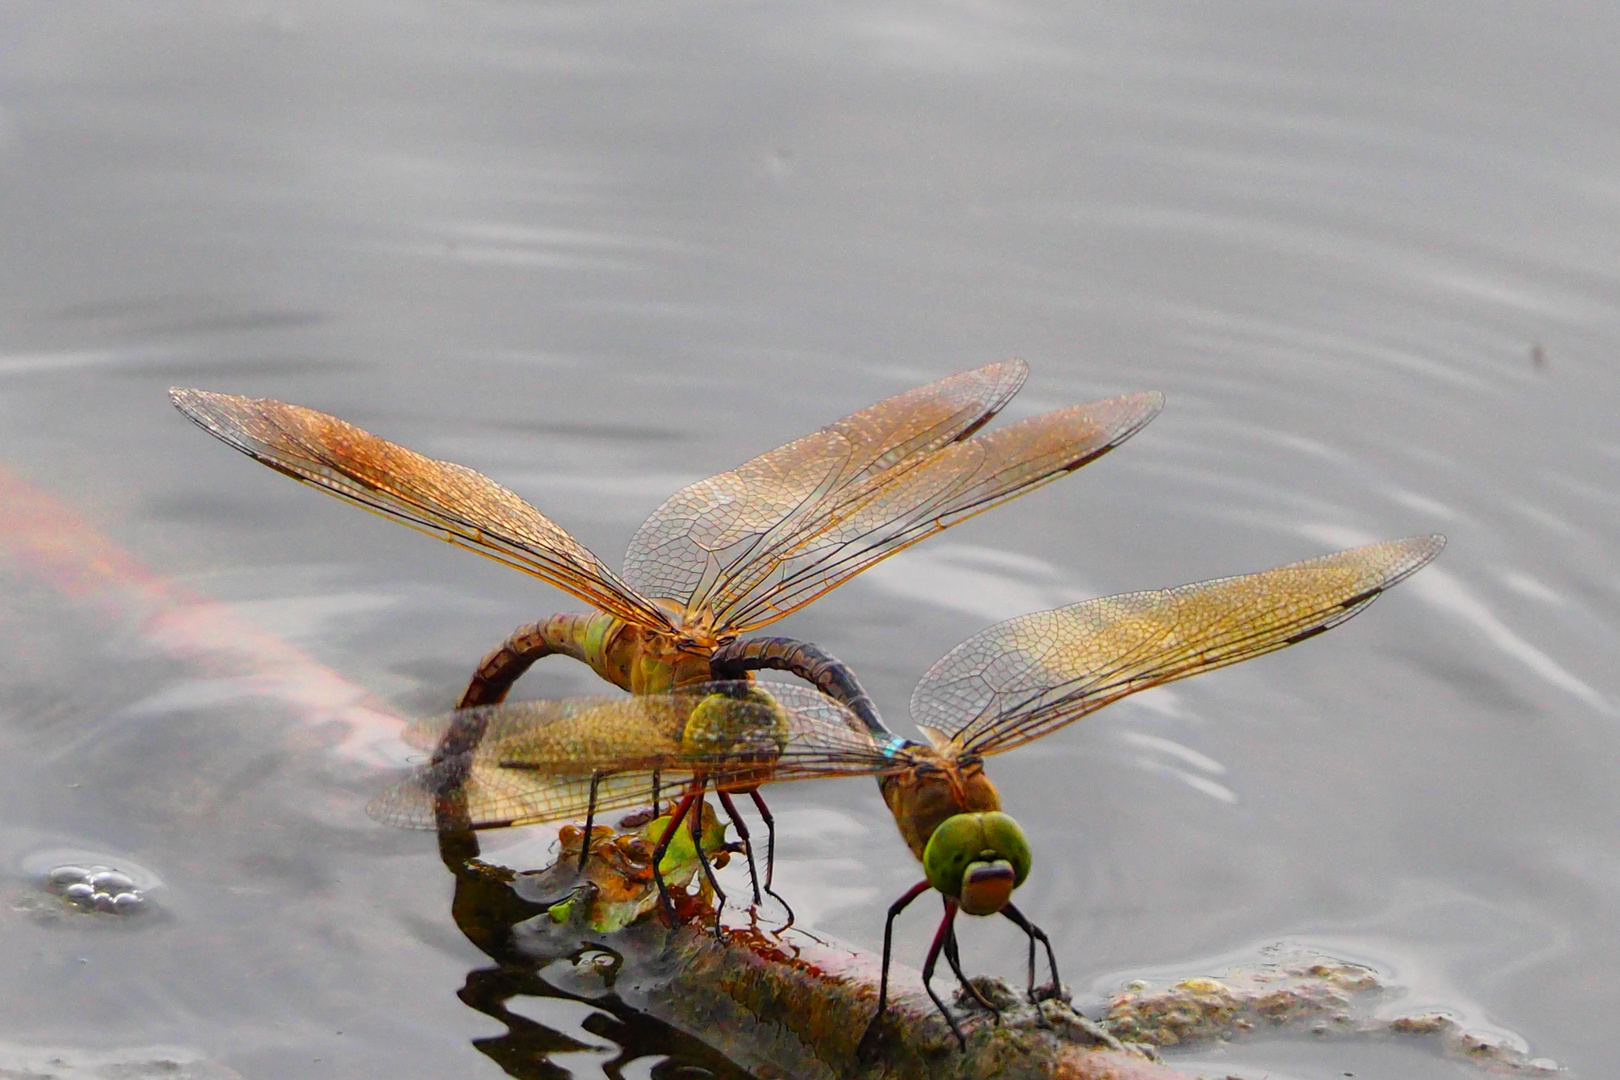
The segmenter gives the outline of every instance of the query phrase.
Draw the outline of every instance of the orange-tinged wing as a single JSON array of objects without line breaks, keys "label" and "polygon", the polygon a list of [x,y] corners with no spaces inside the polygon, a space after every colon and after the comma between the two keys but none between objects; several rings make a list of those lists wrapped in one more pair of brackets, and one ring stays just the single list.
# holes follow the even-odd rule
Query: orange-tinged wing
[{"label": "orange-tinged wing", "polygon": [[379,514],[524,571],[631,623],[668,628],[670,618],[627,586],[591,552],[513,492],[469,468],[423,456],[322,412],[277,401],[175,388],[170,397],[185,416],[218,439],[278,471]]},{"label": "orange-tinged wing", "polygon": [[708,607],[712,593],[761,552],[774,550],[780,536],[796,534],[804,522],[834,512],[871,477],[893,470],[975,432],[1008,402],[1025,380],[1028,366],[1016,360],[964,372],[899,394],[726,472],[682,489],[659,507],[635,533],[625,559],[625,579],[644,595],[677,600],[692,610]]},{"label": "orange-tinged wing", "polygon": [[1162,409],[1162,396],[1143,392],[1055,411],[941,448],[905,468],[872,475],[836,507],[822,507],[772,534],[731,566],[714,589],[710,602],[720,628],[743,633],[773,622],[822,595],[878,561],[974,515],[1076,470],[1128,439]]},{"label": "orange-tinged wing", "polygon": [[1324,631],[1353,616],[1385,590],[1425,565],[1441,551],[1445,538],[1435,535],[1373,544],[1253,574],[1158,590],[1111,596],[1011,619],[981,631],[951,651],[926,673],[911,698],[911,715],[937,745],[950,744],[961,752],[996,753],[1035,739],[1133,692],[1274,651]]},{"label": "orange-tinged wing", "polygon": [[590,808],[591,776],[598,776],[596,810],[603,812],[649,804],[656,789],[667,801],[701,776],[714,784],[747,779],[750,783],[899,771],[911,763],[904,740],[878,741],[842,705],[808,688],[773,682],[764,687],[777,707],[763,724],[756,709],[716,731],[712,716],[701,734],[687,728],[697,706],[716,692],[737,689],[758,693],[763,684],[710,684],[674,694],[514,703],[473,709],[411,727],[410,740],[420,744],[458,728],[485,725],[482,739],[467,753],[427,766],[370,802],[367,813],[383,823],[416,828],[435,828],[435,803],[448,784],[460,783],[472,827],[485,828],[579,818]]}]

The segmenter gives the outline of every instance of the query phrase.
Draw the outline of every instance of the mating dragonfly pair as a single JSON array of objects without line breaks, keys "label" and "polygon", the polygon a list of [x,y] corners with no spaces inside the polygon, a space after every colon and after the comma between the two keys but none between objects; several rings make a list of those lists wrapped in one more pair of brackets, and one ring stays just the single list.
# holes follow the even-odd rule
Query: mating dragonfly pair
[{"label": "mating dragonfly pair", "polygon": [[[749,794],[768,829],[765,888],[772,891],[775,824],[758,789],[767,782],[872,775],[926,877],[889,908],[875,1033],[885,1011],[893,922],[903,909],[929,888],[943,895],[944,914],[923,966],[924,985],[960,1041],[962,1032],[930,983],[942,953],[967,991],[987,1005],[960,968],[955,915],[1005,915],[1029,936],[1029,994],[1035,998],[1036,942],[1044,944],[1054,993],[1062,991],[1050,940],[1010,902],[1031,869],[1031,848],[984,771],[983,759],[1040,737],[1131,693],[1273,651],[1333,627],[1434,557],[1445,541],[1434,535],[1371,545],[1249,575],[1093,600],[1002,622],[972,636],[928,669],[911,698],[911,714],[926,743],[892,733],[850,669],[809,642],[741,636],[773,623],[875,563],[959,521],[1080,468],[1139,431],[1163,406],[1159,394],[1129,395],[1055,411],[981,434],[1021,385],[1028,369],[1017,361],[972,370],[898,395],[673,495],[636,531],[620,576],[519,496],[473,470],[422,456],[323,413],[279,402],[186,390],[171,391],[177,407],[206,431],[273,468],[364,507],[527,572],[593,605],[596,614],[561,614],[518,629],[480,664],[452,716],[411,725],[406,737],[434,756],[416,775],[371,803],[374,818],[406,827],[486,828],[586,818],[582,865],[597,812],[671,803],[673,808],[650,862],[668,918],[676,913],[660,873],[661,858],[683,821],[697,842],[703,795],[712,790],[737,827],[747,853],[756,904],[761,896],[752,847],[732,795]],[[529,665],[550,653],[575,657],[633,697],[499,704]],[[814,688],[751,682],[752,671],[769,668],[797,674]],[[725,897],[706,861],[702,867],[722,906]]]}]

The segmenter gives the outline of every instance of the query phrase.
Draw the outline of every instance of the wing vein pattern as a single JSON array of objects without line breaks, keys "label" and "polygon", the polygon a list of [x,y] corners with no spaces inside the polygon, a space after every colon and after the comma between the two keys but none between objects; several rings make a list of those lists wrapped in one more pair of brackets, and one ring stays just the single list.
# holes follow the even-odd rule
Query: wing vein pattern
[{"label": "wing vein pattern", "polygon": [[927,672],[913,693],[911,711],[914,722],[964,751],[996,754],[1035,739],[1136,691],[1262,655],[1329,629],[1365,608],[1382,592],[1429,562],[1443,547],[1443,537],[1425,536],[1364,546],[1258,573],[1163,589],[1110,596],[1012,619],[985,629],[952,650]]}]

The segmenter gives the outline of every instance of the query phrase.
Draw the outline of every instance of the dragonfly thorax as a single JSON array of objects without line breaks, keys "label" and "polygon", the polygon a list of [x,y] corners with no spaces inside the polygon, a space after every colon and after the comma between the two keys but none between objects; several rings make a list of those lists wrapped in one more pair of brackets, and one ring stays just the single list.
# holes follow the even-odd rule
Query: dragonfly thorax
[{"label": "dragonfly thorax", "polygon": [[1012,893],[1028,876],[1032,858],[1026,836],[1013,818],[998,811],[960,814],[946,820],[934,832],[926,845],[923,861],[929,883],[942,894],[957,899],[964,914],[989,915],[1001,911],[1009,901]]},{"label": "dragonfly thorax", "polygon": [[957,815],[997,811],[1001,808],[999,795],[976,758],[966,762],[956,760],[930,748],[914,744],[907,749],[912,761],[911,768],[879,778],[880,789],[903,837],[917,858],[923,861],[926,847],[934,833],[943,823]]},{"label": "dragonfly thorax", "polygon": [[651,601],[666,613],[674,629],[674,634],[667,639],[678,650],[706,657],[719,646],[735,638],[735,633],[717,631],[714,613],[706,608],[690,608],[674,600],[659,598]]}]

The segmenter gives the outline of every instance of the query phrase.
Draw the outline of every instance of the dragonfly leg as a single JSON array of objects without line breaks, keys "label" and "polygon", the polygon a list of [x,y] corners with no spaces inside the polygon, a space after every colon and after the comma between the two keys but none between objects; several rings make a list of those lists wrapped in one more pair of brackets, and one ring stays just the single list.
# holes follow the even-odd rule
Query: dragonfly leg
[{"label": "dragonfly leg", "polygon": [[[954,922],[949,924],[949,930],[944,946],[944,954],[960,984],[977,1003],[991,1013],[999,1024],[1001,1018],[1000,1010],[984,996],[982,992],[966,977],[961,966]],[[953,901],[947,900],[948,906]]]},{"label": "dragonfly leg", "polygon": [[591,777],[587,812],[582,839],[582,845],[577,869],[580,874],[584,873],[590,852],[597,798],[599,781],[601,777],[601,773],[593,773]]},{"label": "dragonfly leg", "polygon": [[749,793],[767,829],[767,866],[764,890],[786,909],[788,917],[787,926],[791,926],[795,920],[793,909],[773,888],[774,869],[775,827],[774,818],[759,791],[755,787]]},{"label": "dragonfly leg", "polygon": [[728,792],[717,791],[718,798],[726,812],[742,843],[748,864],[753,892],[753,904],[758,905],[761,901],[759,883],[750,833]]},{"label": "dragonfly leg", "polygon": [[715,937],[721,937],[722,925],[721,921],[727,897],[718,881],[703,847],[702,831],[703,803],[700,801],[688,817],[689,828],[700,867],[715,895]]},{"label": "dragonfly leg", "polygon": [[931,980],[937,965],[938,957],[953,933],[954,918],[957,911],[957,902],[949,897],[944,900],[945,913],[925,959],[922,974],[924,988],[942,1014],[956,1038],[962,1051],[966,1052],[966,1040],[956,1021],[945,1004],[933,989]]},{"label": "dragonfly leg", "polygon": [[651,800],[652,820],[656,820],[660,816],[659,812],[660,802],[660,785],[661,775],[658,770],[653,770],[652,775],[652,798]]},{"label": "dragonfly leg", "polygon": [[1030,947],[1029,972],[1029,997],[1032,1002],[1037,1000],[1035,982],[1035,943],[1038,939],[1045,946],[1051,974],[1051,997],[1063,997],[1063,992],[1058,973],[1054,950],[1047,934],[1037,926],[1028,920],[1016,907],[1009,903],[1002,908],[1002,914],[1026,932],[1029,937]]},{"label": "dragonfly leg", "polygon": [[886,919],[880,981],[880,988],[877,1009],[860,1042],[857,1052],[858,1057],[864,1061],[871,1061],[881,1040],[881,1025],[886,1009],[887,983],[891,959],[893,925],[899,914],[924,892],[932,887],[926,879],[912,887],[889,907]]},{"label": "dragonfly leg", "polygon": [[672,811],[671,820],[651,854],[651,866],[663,910],[671,927],[678,926],[678,917],[667,885],[662,876],[660,865],[680,824],[689,811],[694,800],[699,797],[703,789],[701,784],[685,794]]}]

